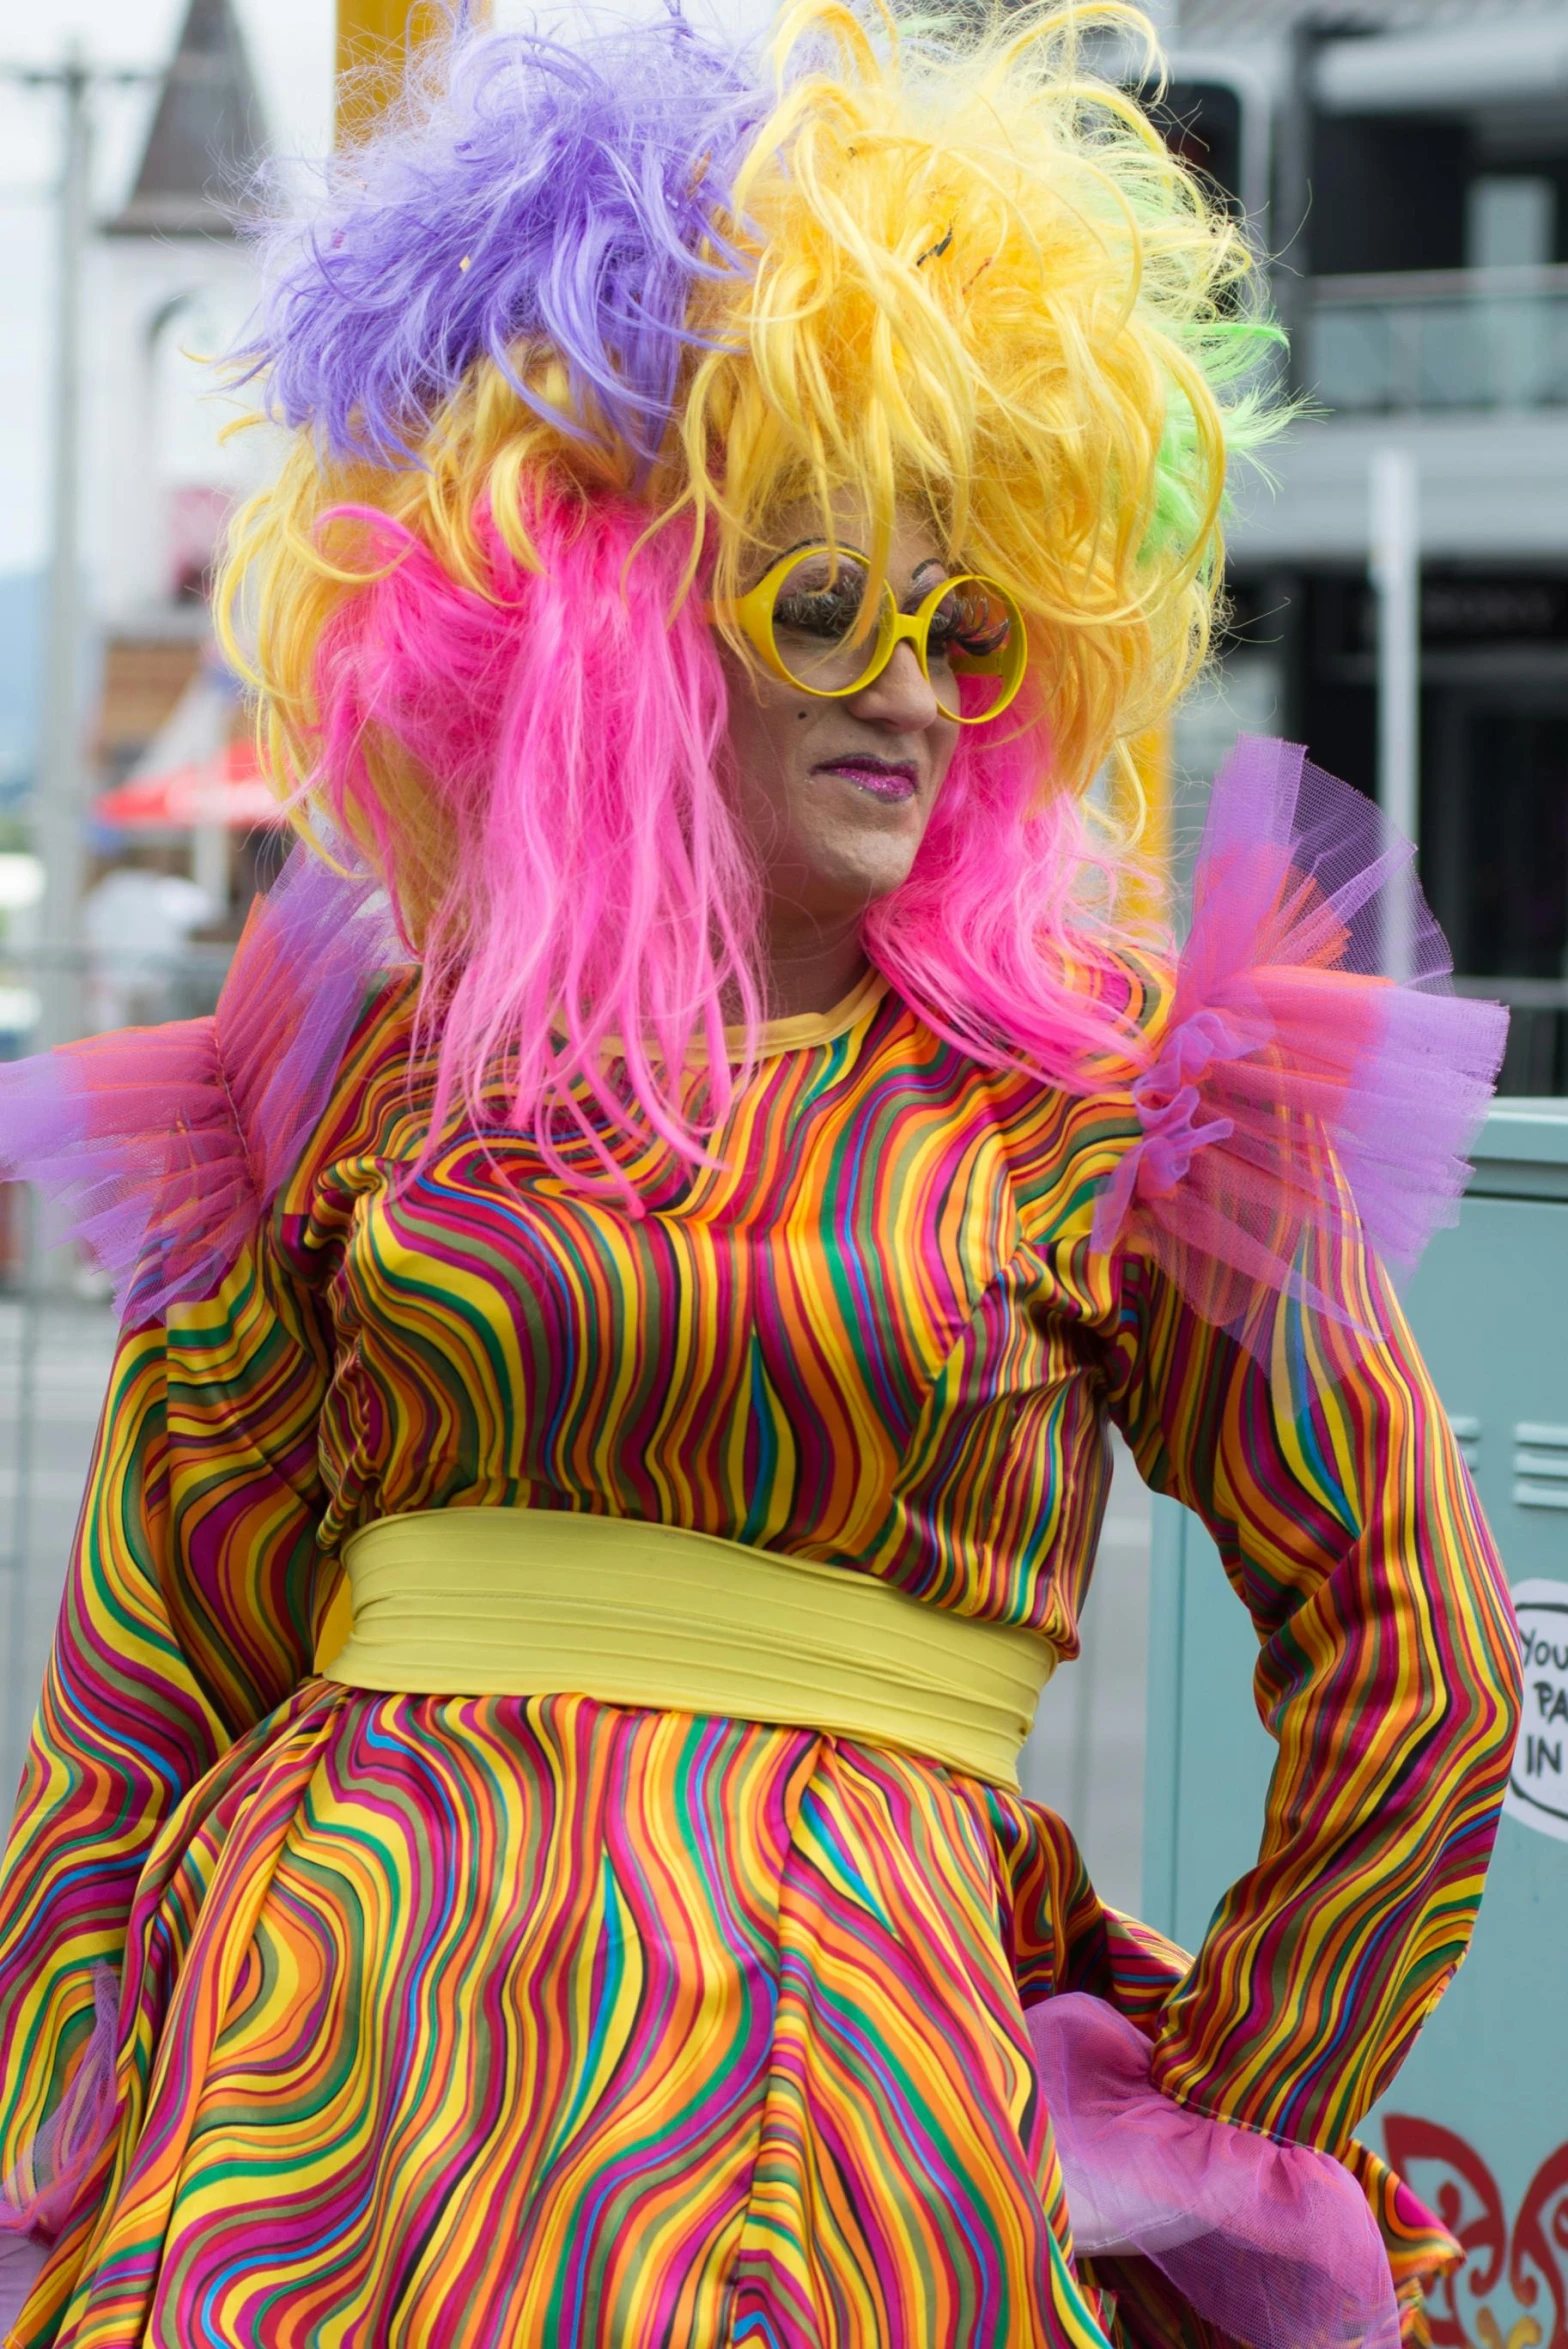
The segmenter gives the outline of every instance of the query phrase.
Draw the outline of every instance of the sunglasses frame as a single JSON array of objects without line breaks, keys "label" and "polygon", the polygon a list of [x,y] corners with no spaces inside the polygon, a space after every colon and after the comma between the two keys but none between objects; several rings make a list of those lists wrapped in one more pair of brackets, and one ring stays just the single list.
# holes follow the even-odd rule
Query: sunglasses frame
[{"label": "sunglasses frame", "polygon": [[955,667],[955,675],[993,675],[1003,679],[1000,698],[985,711],[968,717],[937,702],[944,716],[961,725],[984,724],[1001,715],[1017,696],[1028,664],[1026,625],[1015,599],[996,582],[982,574],[965,571],[947,577],[931,590],[913,613],[901,613],[889,582],[884,578],[874,645],[865,671],[851,684],[833,689],[809,685],[791,671],[780,654],[774,634],[774,606],[783,580],[800,564],[820,554],[840,561],[845,552],[824,542],[795,549],[779,558],[753,587],[724,609],[734,620],[771,674],[793,689],[822,700],[847,699],[865,690],[883,674],[900,642],[910,642],[925,682],[933,688],[928,659],[929,633],[936,613],[952,589],[972,580],[1003,605],[1013,626],[1009,645],[997,654]]}]

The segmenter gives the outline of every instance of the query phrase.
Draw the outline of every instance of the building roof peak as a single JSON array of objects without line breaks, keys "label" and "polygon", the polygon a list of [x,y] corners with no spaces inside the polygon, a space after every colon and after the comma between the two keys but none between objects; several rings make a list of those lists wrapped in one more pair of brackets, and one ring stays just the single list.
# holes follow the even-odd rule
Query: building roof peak
[{"label": "building roof peak", "polygon": [[190,0],[181,34],[161,88],[136,178],[125,206],[107,225],[112,235],[233,235],[232,207],[244,204],[246,190],[263,161],[266,148],[266,126],[241,31],[230,0]]}]

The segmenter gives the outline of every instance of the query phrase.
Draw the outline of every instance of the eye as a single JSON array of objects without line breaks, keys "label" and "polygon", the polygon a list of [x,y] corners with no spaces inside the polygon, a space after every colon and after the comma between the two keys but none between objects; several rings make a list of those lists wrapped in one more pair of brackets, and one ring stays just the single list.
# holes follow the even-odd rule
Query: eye
[{"label": "eye", "polygon": [[851,633],[860,615],[866,590],[866,573],[859,564],[842,557],[836,564],[825,553],[806,558],[787,575],[776,594],[773,611],[775,625],[801,635],[835,642]]},{"label": "eye", "polygon": [[850,632],[858,615],[862,597],[840,589],[811,594],[797,593],[779,599],[775,607],[775,624],[797,633],[836,639]]},{"label": "eye", "polygon": [[992,660],[1006,649],[1011,632],[1011,618],[1000,598],[979,581],[967,580],[956,583],[943,599],[932,618],[929,643],[933,654],[961,662]]}]

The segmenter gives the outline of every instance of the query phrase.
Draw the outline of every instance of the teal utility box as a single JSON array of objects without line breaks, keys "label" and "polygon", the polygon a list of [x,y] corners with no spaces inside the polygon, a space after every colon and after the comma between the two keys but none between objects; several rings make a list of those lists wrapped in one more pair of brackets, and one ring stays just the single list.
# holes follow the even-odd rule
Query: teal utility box
[{"label": "teal utility box", "polygon": [[[1462,2240],[1469,2256],[1434,2308],[1434,2349],[1568,2349],[1568,1101],[1498,1103],[1487,1122],[1457,1227],[1436,1236],[1404,1302],[1466,1456],[1508,1572],[1525,1651],[1526,1713],[1504,1817],[1469,1958],[1360,2135],[1396,2160],[1414,2189]],[[1173,1503],[1156,1503],[1151,1613],[1144,1895],[1147,1916],[1188,1948],[1197,1946],[1223,1889],[1255,1861],[1274,1746],[1259,1722],[1250,1693],[1257,1641],[1200,1522]]]}]

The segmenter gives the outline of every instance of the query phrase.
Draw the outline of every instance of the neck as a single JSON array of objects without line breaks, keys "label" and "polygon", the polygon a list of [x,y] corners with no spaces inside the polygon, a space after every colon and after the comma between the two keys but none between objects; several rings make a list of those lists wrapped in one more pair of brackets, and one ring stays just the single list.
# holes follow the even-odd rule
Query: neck
[{"label": "neck", "polygon": [[763,931],[763,976],[767,1017],[779,1019],[829,1012],[851,992],[867,970],[867,959],[860,937],[861,919],[858,914],[830,924],[772,918]]}]

